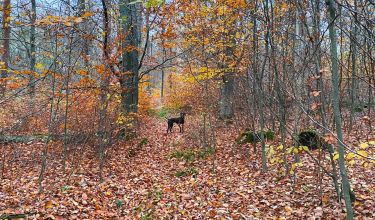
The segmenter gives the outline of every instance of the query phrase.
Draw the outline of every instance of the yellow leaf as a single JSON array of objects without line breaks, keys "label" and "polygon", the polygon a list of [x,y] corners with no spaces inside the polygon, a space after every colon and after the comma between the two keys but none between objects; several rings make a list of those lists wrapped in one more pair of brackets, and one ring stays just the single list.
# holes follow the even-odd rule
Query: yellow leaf
[{"label": "yellow leaf", "polygon": [[350,160],[356,156],[354,153],[349,153],[346,155],[346,159]]},{"label": "yellow leaf", "polygon": [[39,63],[38,63],[34,66],[38,69],[39,69],[43,68],[43,64]]},{"label": "yellow leaf", "polygon": [[365,149],[369,146],[368,143],[364,142],[366,143],[361,143],[360,146],[361,149]]},{"label": "yellow leaf", "polygon": [[110,196],[113,194],[109,191],[107,191],[106,190],[105,195]]},{"label": "yellow leaf", "polygon": [[351,166],[355,164],[355,160],[350,160],[349,162],[349,166],[350,164]]},{"label": "yellow leaf", "polygon": [[292,150],[293,152],[293,147],[289,147],[291,148],[288,148],[287,152],[285,153],[290,154],[291,154]]},{"label": "yellow leaf", "polygon": [[224,5],[218,8],[218,12],[217,15],[221,16],[226,14],[227,12],[227,7]]},{"label": "yellow leaf", "polygon": [[333,160],[337,160],[339,158],[339,154],[337,153],[336,153],[333,158]]},{"label": "yellow leaf", "polygon": [[236,33],[236,37],[237,39],[241,38],[241,33],[237,32]]},{"label": "yellow leaf", "polygon": [[368,153],[367,152],[363,150],[359,150],[358,152],[357,150],[357,154],[363,157],[367,157],[368,155]]},{"label": "yellow leaf", "polygon": [[277,150],[282,150],[283,149],[283,145],[279,145],[277,148]]},{"label": "yellow leaf", "polygon": [[293,151],[295,154],[299,154],[297,153],[299,152],[297,148],[294,148]]},{"label": "yellow leaf", "polygon": [[368,143],[371,145],[375,145],[375,141],[369,141]]}]

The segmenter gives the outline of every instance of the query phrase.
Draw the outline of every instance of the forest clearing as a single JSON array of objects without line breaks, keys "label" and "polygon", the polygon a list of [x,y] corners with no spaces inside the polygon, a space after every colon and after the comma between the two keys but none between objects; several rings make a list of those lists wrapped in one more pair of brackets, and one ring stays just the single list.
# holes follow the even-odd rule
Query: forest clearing
[{"label": "forest clearing", "polygon": [[1,0],[0,5],[1,30],[0,35],[0,219],[283,219],[375,219],[375,48],[375,3],[369,0],[75,0]]}]

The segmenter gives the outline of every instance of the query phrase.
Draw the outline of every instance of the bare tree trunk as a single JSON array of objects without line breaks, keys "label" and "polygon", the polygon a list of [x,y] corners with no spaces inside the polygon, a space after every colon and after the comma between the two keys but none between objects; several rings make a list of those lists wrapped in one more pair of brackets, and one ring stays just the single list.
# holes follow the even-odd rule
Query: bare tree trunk
[{"label": "bare tree trunk", "polygon": [[[220,110],[219,115],[221,119],[231,119],[234,115],[233,103],[234,93],[234,68],[232,67],[230,68],[234,50],[233,49],[235,42],[231,39],[229,43],[231,45],[227,46],[226,45],[224,59],[220,65],[222,70],[224,71],[223,80],[221,90]],[[232,35],[229,31],[229,36],[226,37],[229,37]]]},{"label": "bare tree trunk", "polygon": [[36,30],[35,26],[36,18],[36,0],[31,0],[31,18],[30,37],[30,67],[31,73],[29,76],[29,89],[30,101],[30,105],[33,109],[34,104],[35,84],[34,83],[35,78],[34,76],[36,60]]},{"label": "bare tree trunk", "polygon": [[103,170],[105,159],[105,149],[109,142],[109,138],[107,126],[107,94],[109,82],[109,76],[108,72],[109,62],[109,53],[108,42],[110,34],[109,21],[108,8],[106,0],[102,0],[103,13],[104,17],[104,29],[103,50],[103,54],[105,69],[106,70],[102,76],[100,84],[100,92],[99,115],[99,125],[98,132],[100,136],[101,140],[99,146],[99,173],[100,181],[103,181]]},{"label": "bare tree trunk", "polygon": [[[163,104],[164,94],[164,87],[165,75],[165,71],[164,64],[161,69],[161,87],[160,89],[161,101]],[[162,63],[164,63],[166,58],[166,49],[164,44],[165,42],[164,38],[162,38]],[[163,34],[165,30],[164,29],[166,28],[163,28]]]},{"label": "bare tree trunk", "polygon": [[[83,49],[81,53],[83,56],[86,68],[89,68],[89,64],[90,46],[90,42],[92,41],[83,35],[76,35],[81,38],[80,39],[79,42],[82,42],[82,45]],[[78,8],[77,16],[79,17],[83,15],[83,13],[89,9],[88,2],[87,4],[86,0],[77,0],[77,10]],[[85,19],[82,23],[78,24],[78,26],[83,32],[81,33],[85,34],[89,32],[90,25],[89,21]]]},{"label": "bare tree trunk", "polygon": [[340,104],[339,80],[338,67],[338,59],[336,37],[336,31],[334,27],[336,16],[336,11],[333,0],[326,0],[329,12],[329,34],[331,42],[330,45],[331,54],[332,72],[332,81],[333,91],[332,98],[336,128],[337,137],[339,142],[338,153],[339,151],[339,164],[340,172],[342,180],[343,188],[343,195],[345,202],[347,214],[347,219],[353,219],[353,212],[350,195],[350,184],[345,165],[345,148],[343,142],[342,126],[341,121],[340,108],[339,104]]},{"label": "bare tree trunk", "polygon": [[358,104],[356,101],[357,97],[358,98],[356,89],[357,91],[358,85],[357,87],[356,70],[356,58],[357,50],[356,46],[357,42],[357,14],[357,2],[358,1],[354,0],[354,17],[352,23],[352,30],[353,30],[351,38],[352,54],[352,68],[351,85],[351,89],[350,93],[351,97],[350,96],[351,100],[350,106],[351,104],[350,113],[350,118],[349,127],[350,131],[352,129],[354,113],[355,109]]},{"label": "bare tree trunk", "polygon": [[140,45],[141,35],[141,4],[137,3],[131,4],[132,0],[120,0],[120,15],[122,22],[122,30],[125,36],[125,38],[122,43],[123,54],[122,55],[122,68],[123,76],[120,78],[122,100],[123,110],[125,114],[137,112],[138,108],[138,86],[139,54],[138,49]]},{"label": "bare tree trunk", "polygon": [[[267,27],[265,35],[265,52],[264,59],[261,72],[255,76],[257,80],[256,79],[257,87],[256,85],[257,91],[256,95],[258,99],[259,97],[259,107],[260,121],[260,125],[261,131],[264,131],[265,127],[265,98],[263,82],[264,73],[266,68],[267,61],[269,60],[269,46],[270,32],[269,7],[268,0],[264,1],[266,2],[263,2],[266,16],[266,22],[265,24]],[[261,140],[261,150],[262,172],[266,172],[268,168],[267,167],[266,145],[265,141],[264,132],[261,132],[260,138]]]},{"label": "bare tree trunk", "polygon": [[[256,119],[255,115],[257,115],[257,108],[259,105],[257,95],[258,88],[257,90],[257,84],[258,66],[258,35],[257,33],[258,27],[256,14],[258,9],[258,0],[254,2],[253,23],[253,40],[252,44],[253,48],[252,64],[253,76],[253,86],[252,84],[253,98],[254,103],[253,108],[253,130],[255,133],[256,129]],[[254,140],[253,145],[253,150],[255,154],[256,152],[256,143]]]},{"label": "bare tree trunk", "polygon": [[[10,37],[11,29],[10,24],[11,4],[11,0],[4,0],[3,5],[3,20],[2,24],[3,34],[2,55],[0,63],[1,74],[1,78],[5,79],[8,75],[8,71],[10,55]],[[0,97],[4,97],[6,90],[6,80],[0,82],[1,83],[0,88]]]},{"label": "bare tree trunk", "polygon": [[219,114],[221,119],[231,119],[234,115],[233,105],[234,85],[234,73],[225,71],[223,78],[223,84],[221,90],[220,112]]},{"label": "bare tree trunk", "polygon": [[122,137],[129,138],[135,136],[136,132],[135,128],[136,124],[136,117],[133,113],[137,113],[138,109],[139,70],[140,66],[139,52],[139,48],[141,41],[141,28],[142,24],[141,13],[141,5],[139,2],[130,4],[132,0],[120,0],[120,15],[122,32],[125,36],[122,42],[122,63],[121,70],[122,74],[119,78],[121,89],[121,94],[122,114],[128,120],[125,125],[121,130],[120,134]]}]

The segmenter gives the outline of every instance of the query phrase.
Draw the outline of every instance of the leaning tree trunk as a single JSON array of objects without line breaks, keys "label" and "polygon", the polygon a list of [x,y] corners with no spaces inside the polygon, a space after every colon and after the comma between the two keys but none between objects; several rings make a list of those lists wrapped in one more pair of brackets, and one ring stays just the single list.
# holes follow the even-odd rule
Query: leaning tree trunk
[{"label": "leaning tree trunk", "polygon": [[[4,0],[3,5],[3,20],[2,24],[3,34],[3,40],[2,57],[0,61],[1,76],[2,80],[8,76],[8,68],[10,56],[9,50],[10,44],[10,38],[11,26],[10,28],[11,1],[9,0]],[[0,97],[2,97],[5,95],[6,87],[6,80],[2,81],[0,81]]]},{"label": "leaning tree trunk", "polygon": [[338,151],[339,155],[339,164],[340,172],[342,180],[343,188],[343,197],[345,201],[346,208],[347,214],[347,219],[353,219],[353,212],[350,195],[350,184],[345,165],[345,150],[343,142],[343,138],[342,129],[339,101],[340,100],[339,93],[339,85],[338,62],[337,45],[336,38],[336,34],[334,26],[335,21],[336,17],[336,11],[334,5],[333,0],[326,0],[329,12],[329,36],[331,41],[330,46],[332,69],[332,83],[333,89],[332,100],[334,111],[334,116],[337,136],[339,143]]}]

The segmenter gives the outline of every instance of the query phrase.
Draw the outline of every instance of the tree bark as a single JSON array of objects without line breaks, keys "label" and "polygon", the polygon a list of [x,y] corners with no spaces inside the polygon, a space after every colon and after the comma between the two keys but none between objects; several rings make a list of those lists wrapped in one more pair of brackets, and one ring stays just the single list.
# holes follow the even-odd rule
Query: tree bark
[{"label": "tree bark", "polygon": [[120,78],[121,92],[123,112],[126,115],[130,113],[135,113],[138,109],[138,88],[139,78],[138,74],[139,66],[139,54],[138,49],[140,45],[141,37],[141,4],[137,3],[128,4],[132,2],[131,0],[120,0],[120,13],[122,29],[124,36],[122,43],[122,65],[121,69],[122,75]]},{"label": "tree bark", "polygon": [[35,26],[36,18],[36,0],[31,0],[31,18],[30,37],[30,67],[31,73],[29,76],[29,88],[30,102],[30,106],[33,107],[33,103],[35,91],[35,83],[34,85],[35,76],[34,78],[36,59],[36,30]]},{"label": "tree bark", "polygon": [[339,84],[340,78],[338,72],[338,57],[336,37],[336,31],[334,26],[336,17],[336,11],[333,0],[325,0],[329,11],[329,35],[331,43],[330,44],[331,60],[332,82],[333,90],[332,99],[336,129],[337,136],[339,143],[338,149],[339,157],[339,164],[340,172],[342,180],[343,188],[343,197],[345,201],[346,208],[347,214],[347,219],[353,219],[353,212],[350,195],[350,184],[345,165],[345,149],[343,143],[343,139],[341,119],[340,110]]},{"label": "tree bark", "polygon": [[358,98],[356,89],[357,91],[358,85],[357,87],[356,71],[356,67],[357,41],[357,2],[358,1],[354,0],[354,17],[352,23],[352,34],[351,38],[352,54],[351,59],[352,57],[352,66],[351,85],[351,89],[350,93],[351,97],[350,96],[351,100],[350,106],[351,104],[350,113],[350,119],[349,126],[350,130],[352,129],[354,113],[356,106],[357,108],[358,102],[356,102],[357,97]]},{"label": "tree bark", "polygon": [[234,20],[228,24],[225,19],[227,18],[223,17],[224,21],[224,29],[228,29],[228,33],[222,33],[224,40],[228,42],[224,48],[224,57],[219,66],[223,72],[221,91],[221,97],[219,105],[220,109],[219,116],[222,119],[231,119],[234,115],[233,103],[234,93],[234,68],[233,64],[234,62],[233,58],[234,54],[234,47],[236,43],[233,37],[236,33],[233,33],[233,27],[231,26],[235,24]]},{"label": "tree bark", "polygon": [[4,0],[3,5],[3,18],[2,27],[3,31],[2,58],[0,64],[1,73],[1,77],[3,80],[1,81],[0,90],[0,97],[4,97],[6,90],[6,80],[4,80],[8,75],[8,71],[10,55],[10,36],[11,30],[10,23],[11,5],[11,1],[9,0]]}]

